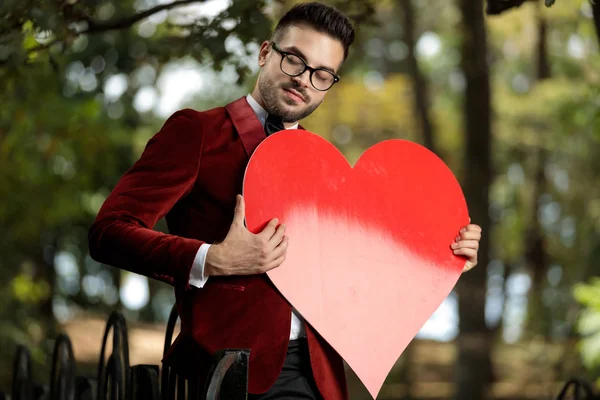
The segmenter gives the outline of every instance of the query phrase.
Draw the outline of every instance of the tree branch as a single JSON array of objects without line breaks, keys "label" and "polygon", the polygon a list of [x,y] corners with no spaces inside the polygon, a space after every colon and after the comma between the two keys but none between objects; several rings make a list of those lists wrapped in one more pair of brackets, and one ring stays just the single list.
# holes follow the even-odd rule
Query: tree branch
[{"label": "tree branch", "polygon": [[594,19],[594,23],[599,43],[600,45],[600,0],[590,0],[591,5]]},{"label": "tree branch", "polygon": [[487,0],[486,14],[491,15],[496,15],[500,14],[509,9],[519,7],[527,0]]},{"label": "tree branch", "polygon": [[90,19],[86,20],[88,27],[83,33],[91,34],[115,30],[126,29],[138,22],[148,17],[161,11],[171,9],[176,7],[193,3],[201,3],[207,0],[178,0],[171,3],[159,5],[138,13],[125,17],[109,21],[94,21]]},{"label": "tree branch", "polygon": [[[193,3],[201,3],[207,0],[178,0],[171,3],[160,5],[138,13],[127,17],[121,18],[111,21],[104,22],[98,21],[94,21],[88,18],[83,20],[89,25],[87,29],[77,34],[77,35],[86,34],[92,34],[104,32],[111,30],[127,29],[134,24],[148,17],[161,11],[171,9],[180,6]],[[27,50],[27,56],[35,52],[48,49],[55,44],[64,41],[64,38],[55,38],[49,42]],[[7,64],[7,60],[0,61],[0,65]]]},{"label": "tree branch", "polygon": [[416,58],[415,17],[414,7],[411,0],[399,0],[399,6],[403,13],[404,41],[408,48],[408,64],[413,86],[415,114],[417,115],[424,144],[432,152],[437,153],[434,141],[434,128],[430,117],[428,91],[427,82]]}]

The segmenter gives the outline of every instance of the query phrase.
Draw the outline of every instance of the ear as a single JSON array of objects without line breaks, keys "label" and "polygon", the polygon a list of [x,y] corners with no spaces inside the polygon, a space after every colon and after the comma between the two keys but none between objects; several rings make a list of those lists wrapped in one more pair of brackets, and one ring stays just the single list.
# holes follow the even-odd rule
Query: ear
[{"label": "ear", "polygon": [[258,57],[258,64],[261,68],[265,65],[270,49],[270,41],[264,41],[261,45]]}]

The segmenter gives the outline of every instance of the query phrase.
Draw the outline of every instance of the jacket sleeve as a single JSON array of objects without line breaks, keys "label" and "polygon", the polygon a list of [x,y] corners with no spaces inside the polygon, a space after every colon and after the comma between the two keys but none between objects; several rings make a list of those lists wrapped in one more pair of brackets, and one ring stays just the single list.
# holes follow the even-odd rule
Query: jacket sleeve
[{"label": "jacket sleeve", "polygon": [[200,247],[204,242],[154,231],[153,227],[179,200],[191,191],[198,174],[204,139],[197,113],[192,110],[183,110],[175,113],[167,120],[161,130],[149,140],[139,160],[122,177],[102,206],[88,234],[90,256],[96,261],[163,281],[185,289],[189,287],[189,278],[194,259]]}]

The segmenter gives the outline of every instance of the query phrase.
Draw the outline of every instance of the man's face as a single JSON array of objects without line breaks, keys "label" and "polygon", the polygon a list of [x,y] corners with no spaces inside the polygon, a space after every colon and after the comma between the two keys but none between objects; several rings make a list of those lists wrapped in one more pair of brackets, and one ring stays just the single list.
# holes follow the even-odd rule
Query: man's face
[{"label": "man's face", "polygon": [[[265,42],[261,47],[259,58],[259,65],[263,68],[258,78],[258,88],[266,110],[281,117],[284,122],[296,122],[310,115],[322,102],[327,92],[317,90],[311,83],[309,70],[298,76],[292,77],[285,74],[281,69],[282,55],[273,49],[270,42]],[[281,51],[291,53],[301,57],[311,68],[324,68],[336,74],[343,61],[344,55],[344,49],[341,42],[304,25],[291,26],[286,29],[280,39],[276,44]],[[317,72],[312,80],[317,83]]]}]

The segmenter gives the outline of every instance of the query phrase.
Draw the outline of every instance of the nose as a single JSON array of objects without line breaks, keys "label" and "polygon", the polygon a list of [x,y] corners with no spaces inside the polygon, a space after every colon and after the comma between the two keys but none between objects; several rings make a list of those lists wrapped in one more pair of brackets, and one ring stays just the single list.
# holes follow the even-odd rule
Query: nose
[{"label": "nose", "polygon": [[310,71],[307,69],[301,74],[292,78],[295,83],[299,86],[301,87],[308,88],[311,86],[310,79]]}]

